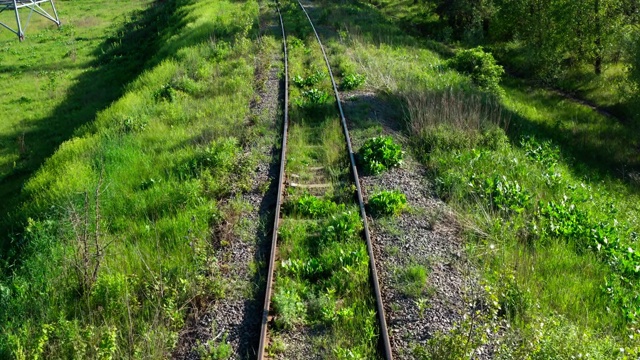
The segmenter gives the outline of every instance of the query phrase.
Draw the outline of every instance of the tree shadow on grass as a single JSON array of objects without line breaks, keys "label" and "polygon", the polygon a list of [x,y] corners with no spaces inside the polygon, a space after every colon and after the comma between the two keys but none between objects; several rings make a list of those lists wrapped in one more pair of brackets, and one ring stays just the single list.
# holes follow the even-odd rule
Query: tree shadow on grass
[{"label": "tree shadow on grass", "polygon": [[127,85],[145,70],[160,62],[169,54],[165,52],[164,57],[156,56],[150,59],[157,52],[168,29],[175,29],[184,26],[185,22],[178,9],[193,0],[158,0],[143,10],[135,12],[127,22],[94,50],[93,54],[96,60],[90,64],[88,70],[75,79],[75,84],[68,90],[64,101],[51,111],[50,115],[30,123],[30,128],[23,133],[8,133],[0,136],[0,143],[9,143],[20,137],[29,145],[29,151],[17,162],[13,172],[0,180],[0,237],[0,251],[8,258],[14,255],[12,240],[23,228],[26,215],[21,212],[22,203],[27,200],[21,190],[24,184],[44,162],[48,158],[52,155],[61,144],[83,129],[88,132],[87,126],[95,119],[97,113],[104,109],[124,94]]},{"label": "tree shadow on grass", "polygon": [[[628,182],[630,180],[629,175],[640,171],[640,142],[637,129],[631,124],[625,124],[614,118],[601,115],[598,111],[549,91],[538,91],[534,88],[521,88],[518,80],[506,79],[505,88],[516,97],[525,96],[524,102],[535,109],[536,115],[543,119],[536,119],[518,112],[508,111],[512,120],[512,125],[508,134],[513,144],[518,145],[522,137],[532,135],[541,140],[550,140],[559,147],[564,158],[569,160],[567,165],[579,176],[593,180],[597,180],[612,177]],[[627,186],[634,191],[638,190],[638,184]]]}]

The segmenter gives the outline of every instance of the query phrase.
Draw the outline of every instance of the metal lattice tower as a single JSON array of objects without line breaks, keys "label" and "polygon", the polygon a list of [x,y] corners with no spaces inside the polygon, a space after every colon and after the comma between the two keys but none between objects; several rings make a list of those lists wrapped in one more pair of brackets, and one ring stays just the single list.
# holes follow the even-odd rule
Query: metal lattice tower
[{"label": "metal lattice tower", "polygon": [[[0,13],[7,11],[14,11],[17,28],[15,28],[1,21],[0,20],[0,25],[14,33],[19,37],[20,41],[24,40],[24,32],[28,26],[31,18],[34,13],[50,20],[60,27],[61,25],[53,0],[0,0]],[[26,21],[24,25],[21,23],[20,10],[25,8],[29,9],[29,13]],[[41,5],[41,4],[49,3],[52,9],[53,15],[46,11]]]}]

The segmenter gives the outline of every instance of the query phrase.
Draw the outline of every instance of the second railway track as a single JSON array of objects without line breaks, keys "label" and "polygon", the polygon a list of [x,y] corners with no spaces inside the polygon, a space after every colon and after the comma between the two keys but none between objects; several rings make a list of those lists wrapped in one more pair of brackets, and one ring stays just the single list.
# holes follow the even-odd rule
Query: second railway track
[{"label": "second railway track", "polygon": [[284,102],[284,119],[279,181],[258,354],[258,358],[316,359],[333,358],[374,358],[391,359],[392,355],[362,194],[350,138],[336,83],[325,50],[309,16],[301,2],[288,2],[281,13],[278,8],[283,40],[285,89]]}]

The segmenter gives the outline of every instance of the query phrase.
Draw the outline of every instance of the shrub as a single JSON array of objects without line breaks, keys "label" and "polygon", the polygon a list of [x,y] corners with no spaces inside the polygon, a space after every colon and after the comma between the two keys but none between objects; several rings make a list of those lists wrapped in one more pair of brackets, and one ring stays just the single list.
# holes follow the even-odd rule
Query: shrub
[{"label": "shrub", "polygon": [[325,104],[329,99],[329,94],[325,91],[314,88],[309,90],[302,92],[302,98],[296,100],[296,104],[301,107],[306,108],[312,108],[321,105]]},{"label": "shrub", "polygon": [[352,90],[357,88],[361,86],[366,81],[366,77],[364,75],[360,74],[349,73],[344,76],[341,85],[341,89],[344,90]]},{"label": "shrub", "polygon": [[492,54],[484,51],[482,47],[477,47],[473,49],[463,50],[458,52],[455,57],[449,60],[448,65],[456,70],[469,75],[474,84],[485,90],[493,92],[500,92],[499,84],[501,77],[504,73],[503,67],[497,64]]},{"label": "shrub", "polygon": [[401,149],[400,145],[394,143],[393,139],[389,136],[382,136],[380,137],[375,137],[367,140],[360,150],[359,155],[364,171],[370,174],[378,174],[392,167],[396,167],[402,164],[404,153]]},{"label": "shrub", "polygon": [[369,208],[372,215],[380,216],[397,215],[406,207],[406,196],[398,191],[394,190],[392,191],[381,191],[371,196],[368,203]]}]

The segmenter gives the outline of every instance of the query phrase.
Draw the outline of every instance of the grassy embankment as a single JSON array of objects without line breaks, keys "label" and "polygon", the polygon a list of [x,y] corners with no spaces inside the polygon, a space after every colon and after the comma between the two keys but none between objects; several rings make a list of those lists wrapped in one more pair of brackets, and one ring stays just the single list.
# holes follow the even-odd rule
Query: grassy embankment
[{"label": "grassy embankment", "polygon": [[[482,272],[485,284],[487,311],[481,323],[475,316],[460,324],[449,333],[437,335],[425,348],[415,347],[416,356],[462,358],[488,340],[487,333],[501,333],[496,356],[500,358],[566,358],[580,355],[603,359],[634,357],[638,349],[636,323],[640,308],[637,280],[640,261],[636,242],[640,199],[634,186],[620,180],[615,170],[621,163],[632,167],[637,159],[628,151],[624,127],[616,121],[549,91],[528,87],[516,79],[505,79],[501,96],[482,93],[465,77],[450,69],[445,58],[450,51],[440,44],[407,36],[390,15],[385,15],[386,4],[379,5],[382,10],[363,4],[341,5],[324,3],[321,19],[336,30],[329,44],[334,61],[338,64],[347,59],[357,64],[357,70],[367,75],[368,87],[380,101],[395,107],[398,121],[406,120],[406,133],[417,157],[429,168],[434,188],[459,214],[466,231],[468,253]],[[500,325],[505,318],[511,324],[508,329]]]},{"label": "grassy embankment", "polygon": [[[64,25],[60,30],[51,22],[39,16],[33,16],[27,28],[26,39],[22,44],[18,42],[17,36],[5,30],[0,32],[0,81],[2,85],[0,104],[0,189],[0,213],[3,219],[1,227],[3,233],[20,231],[20,224],[12,210],[19,205],[19,192],[24,182],[62,142],[69,139],[75,130],[93,119],[96,113],[123,94],[125,84],[141,72],[148,55],[156,45],[155,39],[148,30],[134,29],[134,24],[150,20],[140,18],[139,10],[145,7],[150,1],[108,2],[73,2],[61,1],[58,6]],[[133,45],[118,46],[123,39],[142,38],[148,39],[134,51]],[[1,18],[9,24],[16,23],[12,13],[4,12]],[[7,239],[3,237],[0,247],[7,245]],[[22,14],[25,22],[28,12],[23,10]]]},{"label": "grassy embankment", "polygon": [[[252,81],[257,58],[279,46],[272,37],[257,37],[258,3],[250,2],[168,0],[159,2],[58,2],[65,26],[61,31],[32,29],[23,45],[2,35],[2,85],[20,83],[1,106],[4,122],[2,163],[3,195],[15,200],[3,203],[14,235],[5,252],[0,283],[0,357],[24,359],[49,358],[169,358],[189,310],[196,303],[205,303],[226,297],[229,287],[238,287],[223,280],[225,270],[218,267],[213,230],[227,219],[226,199],[251,190],[250,176],[258,159],[254,147],[275,142],[274,126],[261,117],[250,117],[250,104],[259,85]],[[19,197],[15,197],[22,179],[29,177]],[[85,7],[92,16],[80,12]]]},{"label": "grassy embankment", "polygon": [[[268,350],[269,354],[295,358],[311,356],[340,359],[353,358],[376,358],[378,332],[377,319],[369,281],[369,260],[365,243],[361,237],[362,221],[354,201],[354,189],[350,175],[345,142],[329,77],[320,48],[302,11],[295,2],[288,2],[282,9],[287,33],[291,82],[290,89],[290,124],[286,172],[288,182],[300,184],[304,187],[289,186],[279,233],[279,260],[276,264],[276,279],[274,285],[273,306],[276,316]],[[289,334],[302,333],[305,344],[291,343]],[[304,188],[305,184],[325,184],[320,188]],[[308,352],[297,353],[309,345]],[[299,335],[293,338],[301,341]]]}]

